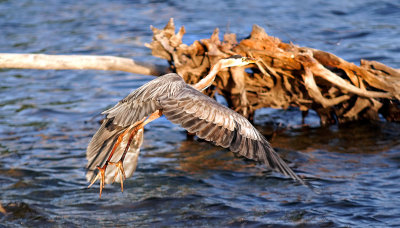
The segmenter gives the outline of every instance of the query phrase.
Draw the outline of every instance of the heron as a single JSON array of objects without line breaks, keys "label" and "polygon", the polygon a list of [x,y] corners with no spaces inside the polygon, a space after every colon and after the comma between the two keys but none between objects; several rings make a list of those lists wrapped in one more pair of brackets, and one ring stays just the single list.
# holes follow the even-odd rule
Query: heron
[{"label": "heron", "polygon": [[100,127],[89,143],[86,154],[88,162],[86,179],[90,182],[89,188],[98,180],[100,181],[100,197],[105,184],[114,182],[119,175],[117,181],[121,183],[121,191],[123,191],[123,181],[128,177],[132,176],[136,168],[137,164],[140,146],[143,140],[143,127],[163,115],[173,123],[179,125],[191,133],[204,140],[213,142],[215,145],[227,148],[236,155],[264,164],[270,169],[274,170],[302,183],[302,179],[296,174],[292,170],[274,150],[264,136],[244,117],[201,92],[212,84],[218,72],[225,68],[243,66],[257,62],[253,58],[236,55],[222,59],[212,66],[208,75],[193,85],[186,84],[182,77],[174,72],[159,77],[143,85],[118,102],[115,106],[103,112],[105,118]]}]

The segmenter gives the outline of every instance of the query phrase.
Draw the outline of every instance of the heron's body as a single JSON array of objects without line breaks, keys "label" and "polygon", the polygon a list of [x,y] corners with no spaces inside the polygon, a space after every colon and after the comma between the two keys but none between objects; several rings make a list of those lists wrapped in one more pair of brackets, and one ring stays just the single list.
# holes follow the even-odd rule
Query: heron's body
[{"label": "heron's body", "polygon": [[[217,72],[212,71],[204,80],[193,86],[186,84],[180,75],[174,74],[169,74],[156,78],[134,91],[112,108],[102,113],[107,116],[97,133],[93,137],[87,149],[88,167],[87,179],[94,180],[96,167],[107,166],[109,162],[113,164],[123,157],[123,167],[126,171],[127,176],[131,176],[136,168],[139,151],[143,136],[144,119],[151,114],[148,122],[164,114],[166,118],[172,122],[181,126],[191,133],[195,133],[198,137],[212,142],[246,158],[266,164],[267,167],[289,176],[297,180],[301,180],[287,165],[272,148],[263,135],[258,132],[246,118],[219,103],[200,92],[215,76]],[[117,170],[112,166],[105,171],[105,182],[109,183]],[[120,176],[123,182],[121,171]]]}]

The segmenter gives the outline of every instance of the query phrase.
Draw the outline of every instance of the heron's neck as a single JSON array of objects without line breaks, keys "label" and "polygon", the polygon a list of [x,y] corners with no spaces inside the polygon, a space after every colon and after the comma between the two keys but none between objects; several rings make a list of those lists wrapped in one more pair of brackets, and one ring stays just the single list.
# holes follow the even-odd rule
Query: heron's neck
[{"label": "heron's neck", "polygon": [[217,62],[211,69],[208,75],[202,79],[197,83],[194,85],[192,86],[195,88],[200,91],[202,91],[209,87],[213,82],[217,74],[222,68],[222,64],[221,62]]}]

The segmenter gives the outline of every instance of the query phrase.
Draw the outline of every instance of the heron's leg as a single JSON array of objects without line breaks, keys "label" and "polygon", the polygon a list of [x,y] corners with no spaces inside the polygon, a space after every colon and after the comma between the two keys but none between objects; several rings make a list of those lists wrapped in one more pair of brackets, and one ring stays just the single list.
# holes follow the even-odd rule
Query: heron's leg
[{"label": "heron's leg", "polygon": [[110,161],[115,151],[122,141],[125,135],[133,128],[139,125],[144,122],[146,118],[141,119],[143,120],[137,122],[131,126],[127,128],[124,132],[119,135],[117,141],[114,145],[112,150],[108,158],[105,163],[102,167],[98,166],[97,167],[98,171],[99,170],[96,176],[93,180],[88,187],[89,189],[99,178],[100,182],[100,199],[101,197],[103,187],[104,189],[105,181],[105,174],[107,166],[111,163]]},{"label": "heron's leg", "polygon": [[127,145],[124,150],[124,152],[122,156],[118,162],[109,162],[110,165],[114,165],[117,167],[117,171],[116,171],[112,182],[114,183],[117,176],[120,175],[121,191],[122,193],[123,191],[123,182],[126,178],[125,172],[123,166],[123,162],[130,145],[134,137],[140,129],[143,129],[143,127],[136,130],[137,131],[132,131],[130,135],[128,140]]},{"label": "heron's leg", "polygon": [[114,182],[118,174],[120,174],[121,190],[123,193],[123,182],[126,178],[126,177],[123,166],[123,162],[130,146],[133,139],[139,130],[143,129],[145,125],[162,116],[162,110],[158,110],[153,113],[144,121],[136,125],[134,128],[130,128],[130,133],[128,141],[123,154],[119,161],[117,162],[110,162],[108,163],[114,165],[118,168],[114,176],[113,181]]}]

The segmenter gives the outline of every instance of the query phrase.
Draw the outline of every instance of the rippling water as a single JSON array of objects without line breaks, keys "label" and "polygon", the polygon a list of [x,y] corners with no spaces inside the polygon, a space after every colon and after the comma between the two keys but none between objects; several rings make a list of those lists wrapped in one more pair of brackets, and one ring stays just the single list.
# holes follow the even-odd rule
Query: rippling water
[{"label": "rippling water", "polygon": [[[99,126],[101,112],[153,77],[118,72],[13,70],[3,69],[0,74],[0,202],[8,213],[0,215],[0,226],[112,226],[256,226],[377,227],[400,226],[400,124],[383,122],[350,124],[343,126],[320,127],[318,118],[313,113],[306,119],[307,127],[301,127],[301,114],[295,110],[260,110],[256,115],[257,128],[268,137],[274,129],[281,129],[271,140],[273,146],[315,187],[314,191],[256,165],[237,159],[225,150],[203,142],[186,140],[185,132],[162,118],[147,127],[138,169],[134,176],[125,182],[125,192],[121,194],[118,184],[106,186],[102,199],[98,200],[98,186],[89,190],[84,178],[85,150],[90,139]],[[67,1],[1,0],[0,5],[0,52],[64,54],[90,54],[124,56],[153,63],[166,63],[152,56],[143,44],[151,41],[152,34],[149,26],[163,27],[170,17],[174,17],[177,26],[186,26],[185,43],[209,37],[215,27],[219,27],[221,32],[236,32],[239,38],[247,37],[254,23],[264,27],[268,33],[283,40],[332,52],[349,61],[358,62],[360,58],[377,60],[396,68],[400,68],[400,5],[398,1],[262,1],[128,1],[107,1],[103,0]]]}]

